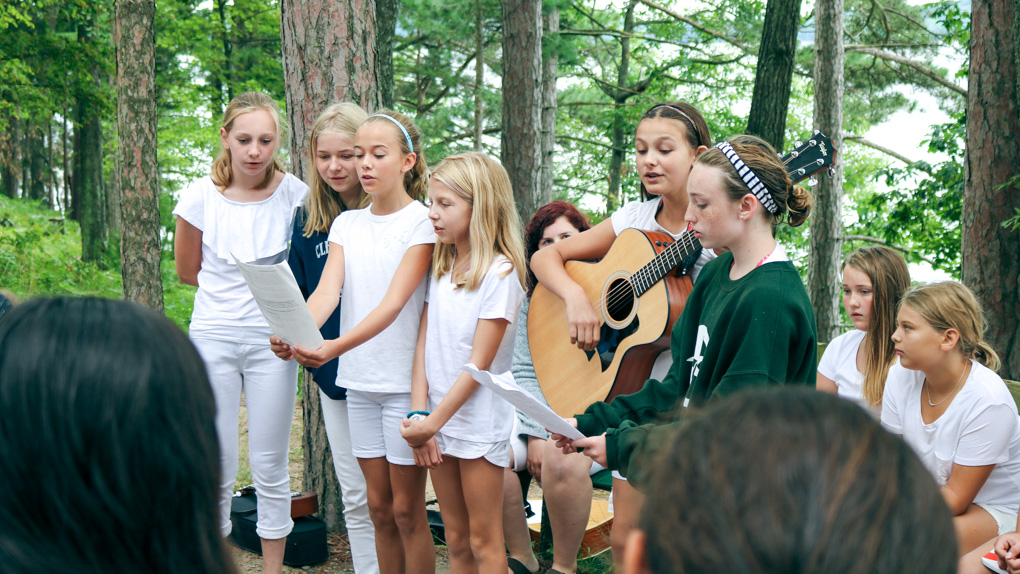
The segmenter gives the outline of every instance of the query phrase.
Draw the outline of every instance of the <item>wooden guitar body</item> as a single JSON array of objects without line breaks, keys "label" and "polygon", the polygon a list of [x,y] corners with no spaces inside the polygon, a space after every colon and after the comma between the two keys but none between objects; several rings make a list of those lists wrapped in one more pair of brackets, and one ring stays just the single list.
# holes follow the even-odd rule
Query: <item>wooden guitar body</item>
[{"label": "wooden guitar body", "polygon": [[635,296],[635,274],[674,241],[668,234],[627,229],[620,234],[603,260],[597,263],[567,262],[565,268],[572,279],[584,288],[603,324],[598,352],[586,352],[570,343],[570,333],[563,300],[538,284],[531,300],[528,316],[528,337],[537,378],[550,407],[561,416],[569,417],[582,412],[591,403],[638,391],[647,379],[658,355],[669,347],[671,330],[693,286],[690,278],[668,274]]}]

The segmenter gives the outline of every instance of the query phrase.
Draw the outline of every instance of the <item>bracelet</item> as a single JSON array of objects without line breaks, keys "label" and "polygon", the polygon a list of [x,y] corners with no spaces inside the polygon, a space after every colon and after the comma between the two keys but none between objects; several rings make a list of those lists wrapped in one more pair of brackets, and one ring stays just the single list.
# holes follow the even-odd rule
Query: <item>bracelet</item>
[{"label": "bracelet", "polygon": [[[424,420],[424,418],[430,415],[429,411],[420,410],[416,410],[411,412],[406,415],[406,418],[414,420]],[[416,418],[415,415],[421,415],[421,418]]]}]

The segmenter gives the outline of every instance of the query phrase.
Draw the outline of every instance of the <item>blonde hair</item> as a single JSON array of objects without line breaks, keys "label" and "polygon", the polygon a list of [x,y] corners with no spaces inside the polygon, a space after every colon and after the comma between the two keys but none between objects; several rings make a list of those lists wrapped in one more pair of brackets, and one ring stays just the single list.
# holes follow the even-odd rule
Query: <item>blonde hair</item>
[{"label": "blonde hair", "polygon": [[[424,153],[421,144],[421,134],[417,127],[411,119],[401,113],[388,109],[384,109],[370,116],[365,120],[365,124],[372,123],[381,123],[388,126],[393,132],[399,148],[404,155],[416,153],[416,160],[413,168],[404,174],[404,190],[413,198],[423,202],[427,200],[428,190],[428,169]],[[408,148],[408,140],[396,125],[388,119],[378,116],[387,116],[405,128],[413,148]]]},{"label": "blonde hair", "polygon": [[318,153],[318,139],[320,135],[334,133],[354,139],[358,128],[366,121],[367,113],[355,103],[345,102],[328,106],[316,119],[311,128],[310,135],[309,156],[313,167],[309,176],[309,191],[304,202],[304,209],[306,218],[303,230],[304,237],[311,237],[315,232],[328,233],[333,220],[345,209],[357,209],[365,207],[371,203],[371,196],[364,192],[359,182],[357,189],[357,196],[351,205],[345,205],[338,194],[324,181],[315,167]]},{"label": "blonde hair", "polygon": [[912,287],[904,296],[901,305],[908,305],[919,314],[935,329],[939,331],[954,329],[959,333],[959,349],[966,358],[975,360],[993,370],[997,370],[1001,364],[997,352],[983,339],[986,326],[980,305],[972,291],[962,284],[954,281],[943,281]]},{"label": "blonde hair", "polygon": [[865,361],[862,387],[863,395],[869,406],[881,405],[886,380],[890,366],[896,361],[894,344],[891,338],[896,328],[896,315],[900,300],[910,285],[909,271],[906,262],[898,252],[885,246],[866,246],[853,251],[843,263],[841,270],[851,267],[867,275],[872,285],[872,299],[868,330],[861,344],[864,350]]},{"label": "blonde hair", "polygon": [[[237,117],[243,114],[259,110],[266,111],[271,117],[275,124],[277,140],[277,145],[264,178],[255,189],[264,189],[271,183],[277,171],[284,172],[284,166],[276,154],[283,139],[283,126],[278,105],[271,97],[261,92],[247,92],[237,96],[231,100],[223,114],[221,126],[228,133],[232,130],[233,124]],[[221,188],[227,188],[232,184],[233,176],[231,167],[232,163],[231,151],[224,145],[212,165],[210,175],[214,184]]]},{"label": "blonde hair", "polygon": [[[521,223],[515,206],[511,184],[507,173],[501,164],[484,153],[470,152],[445,158],[433,171],[431,177],[446,186],[466,200],[471,207],[469,229],[471,250],[469,266],[463,277],[453,277],[456,284],[469,290],[474,290],[480,285],[496,255],[502,253],[510,262],[513,268],[500,275],[505,276],[512,271],[516,273],[522,287],[526,289],[526,258]],[[457,254],[455,245],[438,243],[433,255],[433,273],[439,278],[451,272]]]},{"label": "blonde hair", "polygon": [[[797,227],[805,222],[810,212],[812,204],[812,197],[806,188],[794,186],[779,156],[771,145],[756,136],[746,135],[738,135],[727,140],[744,164],[752,170],[771,195],[777,206],[776,214],[771,213],[766,209],[762,210],[773,226],[785,220],[790,227]],[[723,172],[725,188],[731,201],[738,201],[751,192],[731,162],[721,150],[713,147],[698,156],[696,163],[702,164],[718,168]]]}]

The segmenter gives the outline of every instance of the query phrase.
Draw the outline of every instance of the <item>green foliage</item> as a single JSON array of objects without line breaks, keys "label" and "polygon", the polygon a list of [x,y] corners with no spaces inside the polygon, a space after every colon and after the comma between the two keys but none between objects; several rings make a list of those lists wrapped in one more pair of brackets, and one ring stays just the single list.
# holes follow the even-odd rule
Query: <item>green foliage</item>
[{"label": "green foliage", "polygon": [[[77,223],[65,218],[58,212],[46,209],[35,202],[21,199],[10,199],[0,194],[0,289],[9,290],[22,300],[35,297],[67,295],[118,298],[122,297],[122,284],[119,272],[101,270],[96,264],[81,262],[81,246],[80,229]],[[181,284],[177,279],[172,257],[166,257],[162,263],[165,311],[168,317],[184,329],[188,327],[196,288]]]},{"label": "green foliage", "polygon": [[946,153],[950,159],[933,165],[920,162],[904,168],[892,167],[877,171],[878,175],[891,190],[886,193],[862,193],[855,196],[858,222],[848,232],[877,237],[889,243],[900,245],[912,250],[906,257],[908,261],[919,262],[922,255],[929,257],[934,267],[959,277],[961,261],[961,226],[960,222],[964,185],[963,162],[965,127],[962,114],[954,122],[933,126],[928,143],[928,151]]}]

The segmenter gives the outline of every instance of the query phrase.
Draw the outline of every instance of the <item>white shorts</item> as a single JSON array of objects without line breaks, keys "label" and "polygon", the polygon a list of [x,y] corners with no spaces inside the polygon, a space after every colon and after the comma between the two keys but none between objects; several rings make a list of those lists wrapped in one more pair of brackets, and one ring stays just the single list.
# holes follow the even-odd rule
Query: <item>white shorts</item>
[{"label": "white shorts", "polygon": [[1007,512],[996,509],[984,503],[974,503],[989,513],[997,523],[999,536],[1016,530],[1017,518],[1017,514],[1011,514]]},{"label": "white shorts", "polygon": [[[506,468],[510,467],[510,441],[502,441],[493,443],[468,441],[446,436],[441,431],[435,436],[442,454],[458,458],[471,460],[481,458],[485,459],[497,467]],[[526,447],[524,450],[526,458]]]},{"label": "white shorts", "polygon": [[415,465],[412,450],[400,433],[400,424],[410,410],[411,397],[410,393],[382,393],[347,390],[347,406],[353,455],[357,458],[365,459],[385,457],[390,464],[410,466]]}]

